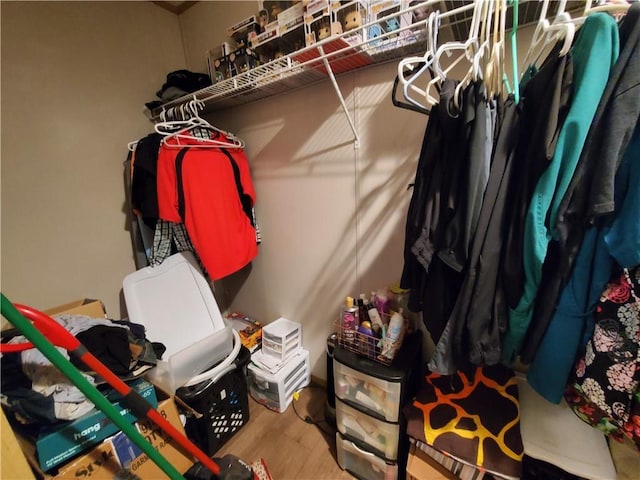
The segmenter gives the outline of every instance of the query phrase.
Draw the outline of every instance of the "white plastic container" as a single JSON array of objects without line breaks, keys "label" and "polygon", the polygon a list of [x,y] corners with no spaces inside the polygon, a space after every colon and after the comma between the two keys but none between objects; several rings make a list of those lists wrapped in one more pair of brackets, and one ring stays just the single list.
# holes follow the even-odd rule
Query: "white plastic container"
[{"label": "white plastic container", "polygon": [[366,444],[376,451],[379,455],[383,455],[386,459],[394,461],[398,459],[397,458],[400,430],[400,425],[392,423],[385,422],[365,414],[351,407],[338,399],[336,402],[336,422],[339,431],[350,438],[358,440]]},{"label": "white plastic container", "polygon": [[151,341],[163,343],[166,348],[163,359],[148,375],[154,383],[171,393],[228,356],[233,348],[233,329],[224,321],[209,285],[192,253],[182,252],[169,257],[160,265],[141,269],[125,277],[123,281],[123,289],[130,321],[145,325],[147,338]]},{"label": "white plastic container", "polygon": [[276,320],[264,326],[262,330],[262,350],[263,354],[273,356],[281,360],[285,360],[290,357],[298,353],[302,346],[302,328],[300,323],[289,320],[283,317],[281,317]]},{"label": "white plastic container", "polygon": [[365,409],[383,418],[389,422],[397,422],[399,418],[401,399],[401,384],[397,382],[391,382],[365,374],[342,364],[338,361],[334,361],[334,384],[336,396],[342,400],[346,400],[352,404]]},{"label": "white plastic container", "polygon": [[309,355],[308,351],[301,349],[297,355],[289,359],[286,363],[277,373],[273,374],[262,369],[253,363],[249,365],[247,370],[250,394],[254,399],[268,408],[281,413],[285,411],[291,403],[293,399],[293,393],[297,390],[309,384],[310,380],[310,374]]},{"label": "white plastic container", "polygon": [[346,439],[337,431],[336,436],[337,459],[341,468],[348,471],[359,478],[370,480],[396,480],[398,477],[398,467],[396,463],[392,463],[386,462],[372,453],[361,449],[352,442]]}]

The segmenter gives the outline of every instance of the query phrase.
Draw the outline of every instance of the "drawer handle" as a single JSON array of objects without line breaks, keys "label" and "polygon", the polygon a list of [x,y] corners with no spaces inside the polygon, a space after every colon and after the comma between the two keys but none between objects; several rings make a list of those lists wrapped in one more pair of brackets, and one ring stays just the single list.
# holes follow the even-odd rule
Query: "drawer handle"
[{"label": "drawer handle", "polygon": [[352,442],[350,442],[353,447],[359,452],[364,455],[368,456],[372,456],[375,457],[375,455],[373,453],[365,451],[360,448]]}]

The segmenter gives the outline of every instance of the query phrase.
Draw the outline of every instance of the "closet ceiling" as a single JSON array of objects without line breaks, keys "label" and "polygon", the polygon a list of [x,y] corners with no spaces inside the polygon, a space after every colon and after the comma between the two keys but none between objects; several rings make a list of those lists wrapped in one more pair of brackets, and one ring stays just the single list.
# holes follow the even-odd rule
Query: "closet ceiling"
[{"label": "closet ceiling", "polygon": [[178,15],[182,13],[197,3],[197,1],[152,1],[153,4],[159,7]]}]

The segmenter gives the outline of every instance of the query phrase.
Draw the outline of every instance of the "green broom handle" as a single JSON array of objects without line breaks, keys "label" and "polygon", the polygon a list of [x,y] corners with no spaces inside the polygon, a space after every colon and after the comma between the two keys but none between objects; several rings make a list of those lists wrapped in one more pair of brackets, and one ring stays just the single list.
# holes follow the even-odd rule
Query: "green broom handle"
[{"label": "green broom handle", "polygon": [[44,337],[15,307],[1,292],[1,313],[12,324],[65,375],[69,378],[76,387],[90,400],[115,424],[162,470],[166,473],[169,478],[177,480],[184,478],[138,431],[134,426],[122,417],[116,408],[78,371],[75,366],[60,353],[49,340]]}]

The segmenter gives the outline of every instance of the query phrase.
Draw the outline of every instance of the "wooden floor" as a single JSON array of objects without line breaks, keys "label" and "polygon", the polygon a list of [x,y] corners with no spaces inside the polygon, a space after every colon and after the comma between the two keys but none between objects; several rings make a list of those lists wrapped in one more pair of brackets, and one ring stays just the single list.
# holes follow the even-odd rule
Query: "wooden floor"
[{"label": "wooden floor", "polygon": [[[335,430],[324,421],[324,407],[326,399],[326,391],[320,387],[309,387],[300,392],[299,400],[294,400],[295,408],[303,418],[308,415],[313,419],[321,422],[318,426],[306,423],[297,416],[292,405],[283,413],[274,412],[259,404],[249,396],[250,412],[250,420],[215,455],[220,456],[230,453],[249,463],[263,458],[274,480],[309,480],[324,479],[328,480],[353,479],[346,471],[341,470],[336,460],[335,441]],[[320,431],[319,427],[330,433],[326,434]]]}]

